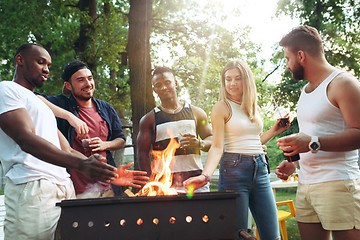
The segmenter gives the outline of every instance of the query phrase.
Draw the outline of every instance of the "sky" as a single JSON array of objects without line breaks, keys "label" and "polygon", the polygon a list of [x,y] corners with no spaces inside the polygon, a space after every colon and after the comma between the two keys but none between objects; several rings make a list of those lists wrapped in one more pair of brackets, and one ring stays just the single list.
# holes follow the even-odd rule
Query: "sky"
[{"label": "sky", "polygon": [[[250,33],[250,40],[258,44],[262,44],[262,50],[258,57],[266,59],[270,59],[274,46],[277,45],[281,38],[293,28],[299,25],[299,20],[284,16],[280,18],[275,17],[275,13],[277,8],[277,4],[278,0],[223,0],[224,6],[226,8],[233,8],[234,5],[240,7],[241,13],[237,16],[233,16],[230,22],[235,23],[242,27],[249,25],[252,29]],[[272,71],[272,67],[269,62],[265,66],[265,70]],[[268,79],[277,82],[273,75],[272,79]],[[230,23],[228,27],[232,27]]]},{"label": "sky", "polygon": [[[271,57],[275,45],[277,46],[282,36],[283,36],[293,28],[299,25],[299,21],[286,16],[279,18],[275,17],[275,13],[277,8],[277,4],[278,0],[199,0],[198,4],[204,4],[211,2],[217,5],[220,3],[223,5],[218,7],[223,9],[223,11],[227,13],[228,21],[223,24],[223,26],[227,27],[230,31],[240,27],[251,26],[250,39],[251,41],[262,46],[262,50],[258,56],[261,58],[266,60],[265,65],[265,70],[269,72],[273,71],[273,66],[271,65],[269,60]],[[173,60],[168,58],[169,54],[169,50],[166,45],[162,45],[158,50],[157,53],[160,57],[160,62],[165,65],[171,65]],[[267,81],[277,83],[279,80],[279,76],[275,76],[276,74],[271,75]],[[240,13],[234,13],[235,8],[240,8]]]}]

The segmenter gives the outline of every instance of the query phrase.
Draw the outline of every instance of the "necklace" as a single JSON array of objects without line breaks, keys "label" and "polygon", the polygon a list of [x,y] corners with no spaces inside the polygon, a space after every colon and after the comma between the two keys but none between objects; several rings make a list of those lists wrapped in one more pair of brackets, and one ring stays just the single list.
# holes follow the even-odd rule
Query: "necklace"
[{"label": "necklace", "polygon": [[179,105],[179,106],[174,109],[170,109],[166,108],[161,105],[159,106],[161,110],[162,110],[168,113],[175,114],[182,106],[181,102]]}]

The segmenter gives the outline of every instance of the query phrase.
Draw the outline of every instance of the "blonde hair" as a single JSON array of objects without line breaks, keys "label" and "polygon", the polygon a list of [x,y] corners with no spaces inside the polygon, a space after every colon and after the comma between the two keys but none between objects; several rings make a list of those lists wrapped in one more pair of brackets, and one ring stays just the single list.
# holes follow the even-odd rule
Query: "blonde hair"
[{"label": "blonde hair", "polygon": [[225,74],[228,70],[236,68],[240,71],[243,88],[243,93],[242,97],[241,106],[246,114],[250,121],[260,125],[261,120],[260,115],[259,108],[257,104],[257,93],[255,81],[251,70],[245,62],[239,60],[235,60],[226,64],[224,68],[221,73],[221,86],[219,96],[219,101],[223,101],[229,99],[229,95],[226,90],[225,85]]}]

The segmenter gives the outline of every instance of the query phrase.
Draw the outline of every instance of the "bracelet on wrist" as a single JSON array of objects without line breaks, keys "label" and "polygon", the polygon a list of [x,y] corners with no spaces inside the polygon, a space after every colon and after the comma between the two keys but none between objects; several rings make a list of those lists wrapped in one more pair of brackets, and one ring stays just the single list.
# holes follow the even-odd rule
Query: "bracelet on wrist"
[{"label": "bracelet on wrist", "polygon": [[209,182],[211,181],[211,177],[202,173],[201,175],[204,176],[206,181]]}]

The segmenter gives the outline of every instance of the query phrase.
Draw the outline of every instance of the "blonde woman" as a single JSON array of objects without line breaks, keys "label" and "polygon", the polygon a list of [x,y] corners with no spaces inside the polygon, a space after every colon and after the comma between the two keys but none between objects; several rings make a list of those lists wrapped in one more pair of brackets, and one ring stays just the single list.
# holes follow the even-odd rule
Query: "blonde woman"
[{"label": "blonde woman", "polygon": [[250,68],[242,61],[236,60],[228,63],[224,68],[221,74],[221,87],[219,101],[214,106],[212,110],[211,116],[213,131],[213,142],[208,154],[206,165],[201,175],[189,179],[184,182],[185,186],[191,185],[196,189],[203,186],[209,181],[219,162],[221,159],[218,191],[231,190],[238,192],[240,195],[238,207],[238,213],[239,229],[247,229],[248,211],[249,206],[259,231],[260,238],[270,240],[279,239],[279,229],[277,217],[277,211],[273,194],[270,185],[266,162],[262,146],[264,144],[274,136],[280,133],[289,127],[280,127],[277,122],[270,130],[261,135],[263,124],[257,103],[257,94],[255,82]]}]

